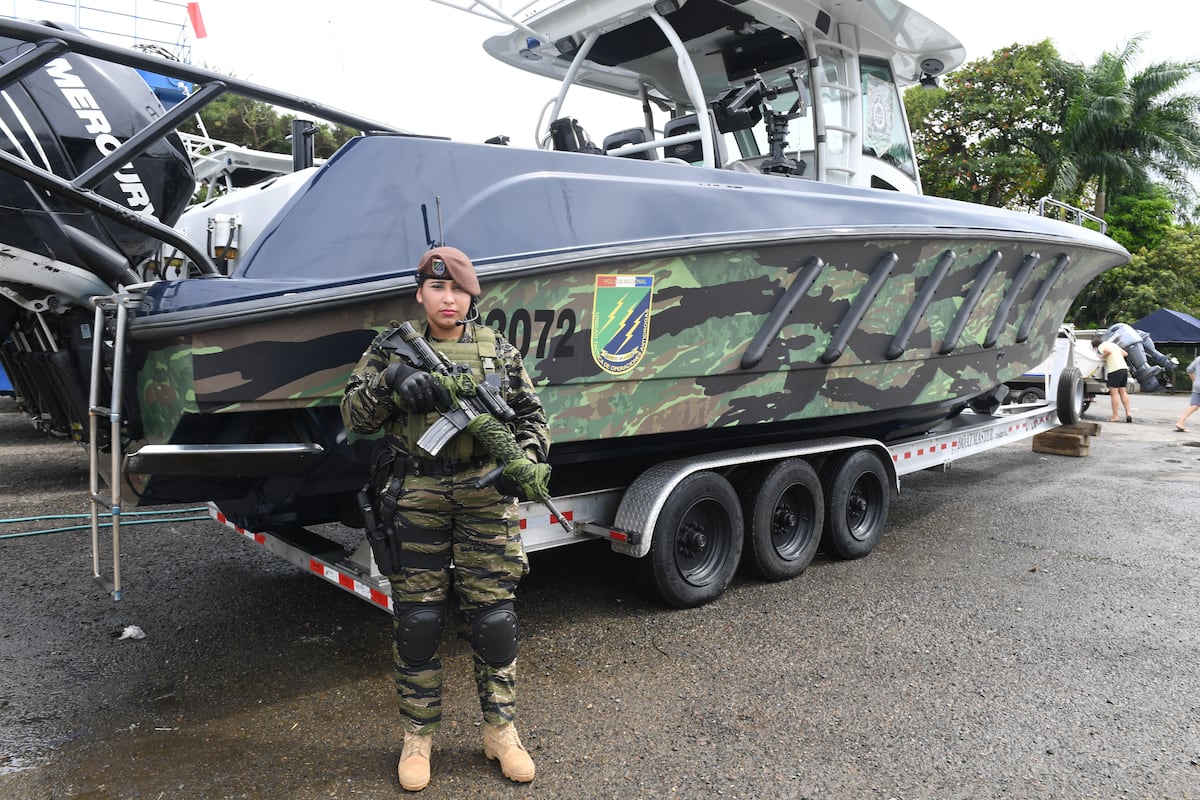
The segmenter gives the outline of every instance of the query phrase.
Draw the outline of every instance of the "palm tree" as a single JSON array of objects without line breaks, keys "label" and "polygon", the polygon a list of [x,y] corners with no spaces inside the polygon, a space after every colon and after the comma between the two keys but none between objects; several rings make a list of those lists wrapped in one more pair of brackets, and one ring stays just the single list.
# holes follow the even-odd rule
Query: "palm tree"
[{"label": "palm tree", "polygon": [[1061,64],[1072,88],[1056,163],[1052,164],[1055,195],[1076,198],[1094,192],[1094,213],[1102,218],[1108,201],[1118,195],[1136,193],[1153,184],[1162,184],[1180,200],[1194,195],[1189,173],[1200,168],[1200,95],[1177,92],[1180,86],[1200,72],[1200,61],[1154,63],[1132,77],[1128,73],[1132,61],[1141,51],[1142,34],[1131,39],[1120,52],[1104,52],[1090,69],[1068,64]]}]

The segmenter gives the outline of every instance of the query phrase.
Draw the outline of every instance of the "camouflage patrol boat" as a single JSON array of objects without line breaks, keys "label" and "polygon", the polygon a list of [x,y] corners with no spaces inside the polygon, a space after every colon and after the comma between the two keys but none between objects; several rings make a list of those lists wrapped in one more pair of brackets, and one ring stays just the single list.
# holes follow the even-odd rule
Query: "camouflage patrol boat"
[{"label": "camouflage patrol boat", "polygon": [[[995,407],[1003,384],[1046,359],[1071,301],[1085,284],[1129,255],[1102,233],[1047,218],[922,196],[900,89],[956,67],[965,54],[955,39],[931,21],[892,0],[618,0],[563,2],[490,13],[511,29],[484,43],[496,59],[560,81],[538,143],[462,142],[420,136],[203,70],[99,45],[66,29],[0,21],[0,78],[6,97],[1,205],[0,324],[4,363],[26,408],[42,425],[100,441],[139,504],[211,500],[249,529],[353,519],[352,497],[364,481],[370,443],[347,439],[337,405],[351,367],[372,337],[391,322],[418,316],[412,271],[425,249],[445,241],[472,255],[484,289],[483,319],[519,346],[551,419],[556,492],[618,486],[662,458],[849,433],[887,441],[934,428],[967,409]],[[195,241],[174,228],[193,189],[191,158],[172,129],[221,92],[235,92],[363,130],[326,163],[271,186],[237,191],[188,212],[210,220]],[[629,115],[606,123],[597,142],[584,131],[602,123],[568,102],[579,85],[629,98]],[[173,76],[199,87],[191,97],[164,113],[129,66]],[[252,244],[236,235],[252,213],[269,218]],[[114,424],[89,431],[89,408]],[[168,279],[181,260],[193,278]]]}]

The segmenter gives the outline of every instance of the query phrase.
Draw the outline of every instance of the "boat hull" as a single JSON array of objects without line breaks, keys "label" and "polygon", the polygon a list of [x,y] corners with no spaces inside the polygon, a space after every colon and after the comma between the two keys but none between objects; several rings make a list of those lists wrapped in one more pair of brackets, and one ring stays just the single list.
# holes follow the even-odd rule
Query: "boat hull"
[{"label": "boat hull", "polygon": [[[594,486],[598,473],[621,485],[654,460],[734,446],[851,433],[887,440],[929,429],[1043,359],[1078,288],[1112,263],[1113,253],[1063,242],[928,232],[924,236],[845,231],[837,234],[797,236],[784,242],[712,244],[649,257],[586,257],[492,267],[484,276],[482,318],[519,346],[551,420],[556,492]],[[403,277],[357,285],[332,296],[325,290],[292,294],[284,304],[268,298],[223,308],[218,322],[212,308],[138,318],[131,329],[143,441],[178,443],[317,441],[326,453],[289,477],[283,461],[249,469],[230,456],[214,474],[134,476],[144,502],[179,502],[219,497],[232,513],[284,509],[297,498],[341,495],[365,481],[370,443],[345,441],[336,410],[347,376],[370,339],[393,321],[418,316],[411,279]]]}]

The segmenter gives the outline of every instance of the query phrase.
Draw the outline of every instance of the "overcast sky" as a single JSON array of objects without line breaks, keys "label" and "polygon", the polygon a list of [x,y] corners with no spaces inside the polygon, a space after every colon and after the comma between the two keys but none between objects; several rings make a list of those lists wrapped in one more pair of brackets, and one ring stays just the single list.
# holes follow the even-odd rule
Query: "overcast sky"
[{"label": "overcast sky", "polygon": [[[531,145],[539,109],[556,92],[554,83],[501,65],[482,52],[481,41],[504,27],[426,0],[340,0],[319,4],[257,0],[199,0],[208,37],[192,40],[193,63],[414,131],[476,142],[500,132],[512,136],[514,144]],[[985,57],[1004,45],[1052,39],[1066,58],[1090,65],[1103,50],[1116,50],[1138,33],[1147,33],[1141,65],[1152,61],[1200,59],[1194,27],[1180,17],[1181,0],[1143,0],[1133,3],[1110,0],[1012,0],[988,4],[967,0],[912,0],[908,3],[962,40],[970,60]],[[10,14],[63,17],[73,0],[52,5],[43,0],[0,0],[0,9]],[[597,101],[573,92],[564,111],[586,122],[587,112]],[[133,8],[136,1],[142,14],[149,14],[153,0],[88,0],[87,5]],[[187,21],[182,9],[165,7],[182,25]]]}]

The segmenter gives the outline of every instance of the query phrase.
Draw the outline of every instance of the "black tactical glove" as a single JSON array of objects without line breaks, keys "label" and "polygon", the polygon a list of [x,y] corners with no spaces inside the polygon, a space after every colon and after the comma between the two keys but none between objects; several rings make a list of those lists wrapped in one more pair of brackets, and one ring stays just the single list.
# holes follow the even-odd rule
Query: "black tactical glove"
[{"label": "black tactical glove", "polygon": [[384,378],[387,385],[392,388],[407,409],[416,413],[427,413],[435,410],[449,408],[451,401],[449,393],[441,383],[427,372],[415,368],[401,361],[396,361],[388,366]]}]

